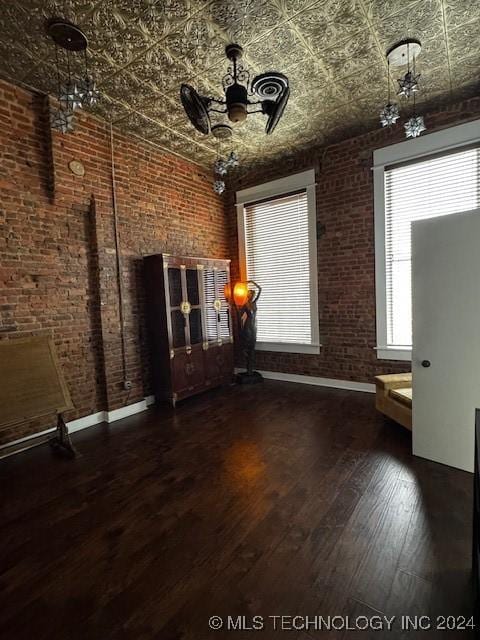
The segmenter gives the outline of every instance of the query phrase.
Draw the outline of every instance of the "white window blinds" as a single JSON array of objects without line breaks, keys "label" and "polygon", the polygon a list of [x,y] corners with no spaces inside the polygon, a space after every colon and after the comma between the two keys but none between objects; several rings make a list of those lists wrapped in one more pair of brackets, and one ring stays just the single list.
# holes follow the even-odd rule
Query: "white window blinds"
[{"label": "white window blinds", "polygon": [[259,342],[277,343],[312,344],[308,207],[306,190],[292,195],[279,197],[256,203],[246,204],[244,209],[245,221],[245,246],[247,278],[257,282],[263,288],[258,304],[257,324],[258,328],[257,338]]},{"label": "white window blinds", "polygon": [[411,274],[411,222],[418,220],[468,211],[479,207],[479,148],[470,148],[464,150],[385,170],[385,240],[387,323],[387,346],[412,346]]}]

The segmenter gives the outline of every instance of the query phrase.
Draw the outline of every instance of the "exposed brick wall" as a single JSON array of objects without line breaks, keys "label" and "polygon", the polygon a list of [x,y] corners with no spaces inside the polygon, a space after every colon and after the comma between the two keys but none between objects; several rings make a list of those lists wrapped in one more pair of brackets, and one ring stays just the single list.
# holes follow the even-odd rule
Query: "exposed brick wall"
[{"label": "exposed brick wall", "polygon": [[[268,167],[256,167],[230,184],[230,218],[234,221],[233,191],[288,175],[313,167],[316,171],[317,189],[317,217],[320,229],[318,241],[318,271],[320,334],[322,346],[320,355],[257,352],[257,367],[260,369],[341,379],[371,382],[374,375],[385,372],[409,371],[410,363],[377,360],[374,348],[376,344],[375,303],[374,232],[372,155],[374,150],[405,139],[403,127],[401,123],[390,129],[381,129],[323,148],[312,148],[296,154],[291,153]],[[429,132],[480,116],[480,98],[475,98],[427,115],[425,119]],[[232,258],[238,257],[236,229],[231,229]],[[238,265],[235,260],[232,264],[232,275],[238,277]]]},{"label": "exposed brick wall", "polygon": [[[130,393],[124,391],[119,316],[119,304],[112,206],[109,130],[104,122],[82,113],[74,133],[63,135],[49,130],[43,98],[0,81],[0,337],[45,333],[53,336],[75,407],[65,416],[68,420],[106,409],[111,410],[142,399],[151,393],[150,361],[145,332],[144,316],[145,298],[142,275],[142,255],[163,252],[224,258],[229,256],[228,237],[223,200],[213,194],[210,175],[195,165],[132,137],[114,132],[120,243],[122,248],[128,376],[134,385]],[[43,422],[19,426],[0,433],[0,443],[22,437],[52,423]],[[86,169],[83,177],[75,176],[67,166],[72,159],[81,161]]]},{"label": "exposed brick wall", "polygon": [[[387,130],[381,129],[335,145],[290,154],[265,169],[256,167],[238,177],[224,201],[211,192],[211,175],[196,166],[134,138],[114,132],[120,241],[122,245],[128,378],[134,383],[131,393],[124,392],[112,202],[109,133],[106,123],[81,113],[75,132],[66,136],[50,131],[42,98],[0,81],[0,337],[44,333],[53,335],[76,409],[65,416],[68,420],[106,409],[111,410],[139,400],[151,393],[150,363],[144,320],[145,299],[141,267],[143,254],[163,252],[237,258],[236,227],[233,206],[233,190],[314,167],[317,174],[317,212],[321,233],[318,243],[320,329],[323,346],[320,356],[258,352],[258,368],[350,380],[370,381],[376,372],[406,370],[406,363],[379,362],[375,356],[375,320],[372,150],[404,139],[401,125]],[[473,99],[425,117],[430,131],[480,116],[480,99]],[[49,425],[43,421],[0,432],[0,444]],[[74,176],[67,164],[73,159],[84,163],[85,176]]]}]

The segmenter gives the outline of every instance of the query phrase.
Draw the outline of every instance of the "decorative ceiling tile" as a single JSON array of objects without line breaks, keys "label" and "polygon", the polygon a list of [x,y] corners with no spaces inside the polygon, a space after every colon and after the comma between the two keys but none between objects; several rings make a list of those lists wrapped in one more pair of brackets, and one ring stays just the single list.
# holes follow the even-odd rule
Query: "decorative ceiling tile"
[{"label": "decorative ceiling tile", "polygon": [[479,51],[480,31],[480,14],[475,21],[471,21],[463,25],[460,25],[453,29],[448,30],[449,49],[451,61],[456,61],[460,60]]},{"label": "decorative ceiling tile", "polygon": [[[188,75],[184,65],[179,59],[175,58],[172,52],[165,47],[155,46],[139,61],[129,67],[127,70],[137,81],[140,85],[148,85],[150,90],[166,94],[177,89],[179,85],[179,79]],[[123,73],[121,73],[111,79],[115,82],[115,77],[121,78]]]},{"label": "decorative ceiling tile", "polygon": [[[349,97],[349,101],[354,105],[357,101],[356,98],[366,100],[364,99],[372,100],[374,95],[380,104],[386,100],[388,92],[387,75],[387,67],[379,65],[368,65],[354,74],[339,79],[338,83],[338,87],[343,90],[343,95]],[[391,82],[391,91],[394,96],[397,87]],[[334,110],[334,105],[330,110]]]},{"label": "decorative ceiling tile", "polygon": [[275,4],[269,0],[245,0],[237,2],[228,2],[215,0],[209,6],[206,12],[212,24],[218,25],[230,42],[237,42],[243,46],[248,45],[251,41],[255,40],[276,27],[281,19],[281,14]]},{"label": "decorative ceiling tile", "polygon": [[212,21],[205,19],[198,19],[189,22],[180,29],[169,34],[165,41],[165,45],[168,46],[173,55],[184,62],[187,69],[192,73],[199,73],[200,71],[208,69],[217,63],[224,55],[225,47],[229,40]]},{"label": "decorative ceiling tile", "polygon": [[360,3],[354,0],[337,0],[333,2],[319,2],[304,12],[293,17],[292,21],[299,29],[315,50],[321,54],[322,50],[327,47],[340,45],[346,39],[351,39],[355,34],[364,30],[367,26],[363,13],[360,8]]},{"label": "decorative ceiling tile", "polygon": [[380,54],[377,45],[372,40],[371,34],[367,31],[344,43],[342,46],[329,49],[323,53],[323,59],[325,66],[328,70],[330,77],[337,79],[359,73],[367,65],[376,67],[380,69],[384,66],[385,62],[384,58]]},{"label": "decorative ceiling tile", "polygon": [[116,76],[112,76],[104,82],[99,82],[99,90],[103,93],[115,99],[116,98],[135,109],[139,108],[144,103],[151,99],[155,96],[154,91],[143,83],[132,73],[126,71]]},{"label": "decorative ceiling tile", "polygon": [[479,12],[478,0],[442,0],[445,11],[445,15],[447,24],[449,30],[471,21],[478,21],[478,10]]},{"label": "decorative ceiling tile", "polygon": [[[476,0],[275,0],[58,0],[19,0],[3,3],[0,15],[0,75],[47,92],[56,92],[55,51],[45,32],[45,19],[60,14],[83,27],[89,39],[89,66],[104,97],[92,110],[102,117],[114,120],[123,129],[210,167],[218,149],[222,154],[236,148],[244,162],[259,163],[313,144],[321,144],[378,126],[378,113],[387,95],[385,52],[392,44],[406,37],[417,37],[423,42],[417,70],[422,74],[417,104],[420,108],[472,94],[479,86],[480,3]],[[269,70],[284,72],[290,79],[291,96],[284,115],[272,136],[265,136],[265,115],[251,115],[241,127],[235,127],[231,141],[219,145],[214,138],[200,134],[189,122],[179,100],[179,85],[185,81],[197,88],[201,95],[222,97],[222,79],[228,67],[223,48],[232,39],[244,46],[244,61],[252,75]],[[72,57],[71,64],[74,75],[84,74],[83,60]],[[392,69],[391,85],[394,92],[402,70]],[[213,122],[226,122],[226,115],[213,114]],[[404,105],[405,113],[412,105]]]},{"label": "decorative ceiling tile", "polygon": [[373,24],[373,28],[384,51],[397,42],[404,39],[414,37],[422,41],[422,47],[428,46],[431,51],[445,50],[444,25],[440,0],[420,0],[422,1],[402,11]]},{"label": "decorative ceiling tile", "polygon": [[298,60],[300,55],[304,59],[305,51],[292,28],[288,24],[284,24],[260,39],[251,44],[246,53],[248,59],[253,60],[256,68],[260,71],[265,71],[274,69],[281,72],[286,65],[286,60]]},{"label": "decorative ceiling tile", "polygon": [[477,50],[471,55],[460,60],[455,59],[452,64],[452,71],[451,75],[453,88],[457,90],[463,87],[467,88],[469,93],[474,89],[478,92],[480,88],[480,51]]},{"label": "decorative ceiling tile", "polygon": [[369,19],[373,21],[381,21],[388,17],[393,17],[406,9],[412,8],[417,4],[421,4],[424,0],[404,0],[400,2],[397,0],[363,0],[363,5]]}]

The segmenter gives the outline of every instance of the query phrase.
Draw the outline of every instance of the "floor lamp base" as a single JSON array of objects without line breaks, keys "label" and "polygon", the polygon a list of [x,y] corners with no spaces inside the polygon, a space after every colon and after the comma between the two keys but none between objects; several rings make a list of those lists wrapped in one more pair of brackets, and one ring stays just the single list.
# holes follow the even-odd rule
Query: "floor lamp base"
[{"label": "floor lamp base", "polygon": [[254,384],[263,382],[263,376],[259,372],[255,371],[251,374],[246,371],[236,374],[236,382],[239,384]]}]

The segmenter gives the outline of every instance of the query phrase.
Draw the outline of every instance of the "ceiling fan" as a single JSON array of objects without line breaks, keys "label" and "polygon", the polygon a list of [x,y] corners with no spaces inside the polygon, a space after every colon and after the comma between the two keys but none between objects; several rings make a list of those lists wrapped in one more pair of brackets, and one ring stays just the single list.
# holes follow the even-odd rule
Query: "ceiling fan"
[{"label": "ceiling fan", "polygon": [[242,57],[243,50],[239,44],[228,44],[225,50],[226,56],[232,63],[222,81],[225,99],[201,96],[191,85],[182,84],[180,90],[180,98],[188,118],[197,130],[206,135],[211,133],[219,139],[231,137],[232,129],[230,125],[221,123],[212,125],[210,115],[212,113],[227,114],[229,120],[235,124],[244,122],[248,115],[254,113],[261,113],[267,116],[265,131],[267,135],[273,132],[284,112],[290,93],[288,79],[284,74],[273,71],[266,72],[258,75],[250,82],[250,74],[239,61]]}]

